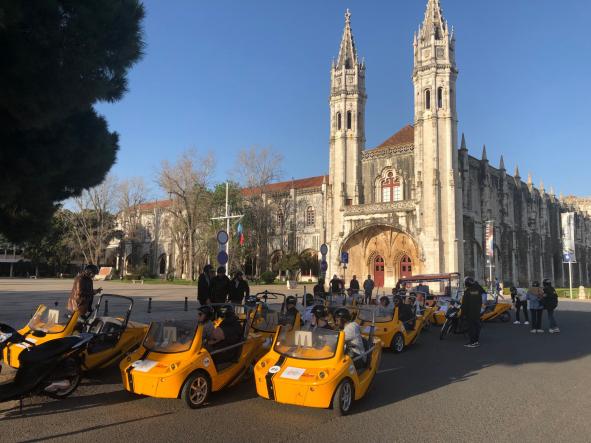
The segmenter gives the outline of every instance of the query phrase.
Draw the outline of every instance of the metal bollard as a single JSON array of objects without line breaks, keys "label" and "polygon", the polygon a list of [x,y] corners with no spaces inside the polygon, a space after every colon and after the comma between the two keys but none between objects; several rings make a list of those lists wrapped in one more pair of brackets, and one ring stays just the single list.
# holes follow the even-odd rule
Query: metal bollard
[{"label": "metal bollard", "polygon": [[55,301],[54,304],[54,305],[57,309],[59,302],[57,301]]},{"label": "metal bollard", "polygon": [[147,313],[151,313],[152,303],[152,299],[153,298],[149,297],[148,308]]},{"label": "metal bollard", "polygon": [[188,310],[188,297],[185,297],[184,307],[184,311],[187,312]]},{"label": "metal bollard", "polygon": [[104,310],[104,314],[102,315],[107,316],[108,316],[108,300],[105,300]]}]

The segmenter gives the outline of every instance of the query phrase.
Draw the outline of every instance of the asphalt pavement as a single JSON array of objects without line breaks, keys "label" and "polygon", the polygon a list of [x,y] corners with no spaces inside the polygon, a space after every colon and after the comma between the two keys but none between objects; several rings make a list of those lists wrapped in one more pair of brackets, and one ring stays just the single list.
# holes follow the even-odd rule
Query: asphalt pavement
[{"label": "asphalt pavement", "polygon": [[[413,441],[440,442],[458,441],[589,442],[591,434],[591,398],[590,394],[591,352],[589,327],[591,319],[591,303],[560,300],[557,317],[562,332],[558,334],[530,334],[528,326],[505,323],[486,324],[481,331],[481,348],[469,349],[463,347],[465,339],[458,335],[440,342],[436,328],[422,333],[417,343],[400,354],[384,353],[375,382],[365,398],[355,404],[351,415],[339,419],[329,410],[311,409],[279,404],[258,397],[253,383],[245,382],[228,390],[212,394],[208,405],[200,410],[189,410],[181,400],[166,400],[131,395],[121,389],[119,372],[114,369],[90,375],[71,398],[57,402],[39,396],[27,401],[22,414],[13,402],[0,405],[0,441],[106,441],[115,439],[123,441],[225,441],[260,442]],[[26,321],[38,303],[63,303],[71,282],[47,281],[0,281],[0,322]],[[140,311],[147,307],[147,298],[153,296],[153,309],[160,307],[161,315],[170,316],[178,307],[182,310],[185,296],[194,296],[195,288],[107,283],[103,288],[138,298],[136,318],[142,320],[153,314]]]}]

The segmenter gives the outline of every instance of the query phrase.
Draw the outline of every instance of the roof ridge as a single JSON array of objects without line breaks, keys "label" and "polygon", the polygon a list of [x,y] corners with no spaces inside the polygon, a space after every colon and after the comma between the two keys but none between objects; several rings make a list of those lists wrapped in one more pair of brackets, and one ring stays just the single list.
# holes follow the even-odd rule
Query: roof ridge
[{"label": "roof ridge", "polygon": [[383,149],[388,147],[392,147],[408,145],[414,145],[414,125],[410,124],[407,124],[383,142],[377,146],[367,150],[374,150]]}]

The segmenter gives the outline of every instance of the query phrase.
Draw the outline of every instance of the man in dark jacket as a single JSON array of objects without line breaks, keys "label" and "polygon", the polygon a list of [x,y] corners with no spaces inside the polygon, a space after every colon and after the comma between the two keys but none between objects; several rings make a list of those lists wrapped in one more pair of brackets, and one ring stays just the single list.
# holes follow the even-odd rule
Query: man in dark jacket
[{"label": "man in dark jacket", "polygon": [[93,288],[93,278],[99,271],[96,265],[89,264],[85,267],[86,268],[75,277],[73,285],[67,304],[67,308],[70,312],[79,311],[79,317],[84,317],[91,313],[94,295],[102,291],[101,287],[95,290]]},{"label": "man in dark jacket", "polygon": [[313,293],[314,297],[319,298],[325,299],[326,298],[326,294],[324,286],[324,279],[320,278],[319,278],[317,283],[313,288]]},{"label": "man in dark jacket", "polygon": [[230,290],[231,284],[230,280],[226,274],[226,270],[224,266],[220,266],[217,270],[217,275],[212,279],[211,284],[211,301],[214,303],[225,303],[230,295]]},{"label": "man in dark jacket", "polygon": [[231,282],[230,291],[230,301],[235,304],[242,304],[243,300],[250,295],[250,291],[248,283],[243,277],[243,273],[241,271],[237,271],[234,277]]},{"label": "man in dark jacket", "polygon": [[198,279],[198,283],[197,298],[201,306],[210,303],[211,295],[211,284],[214,277],[213,267],[209,264],[204,266],[203,271],[200,275]]},{"label": "man in dark jacket", "polygon": [[333,277],[330,281],[330,289],[331,293],[335,294],[341,292],[341,281],[335,273]]},{"label": "man in dark jacket", "polygon": [[360,289],[359,281],[357,279],[356,275],[353,275],[352,279],[351,279],[349,287],[351,294],[351,295],[358,294]]},{"label": "man in dark jacket", "polygon": [[554,310],[556,309],[558,302],[558,296],[554,287],[549,279],[543,279],[543,293],[544,291],[543,303],[544,309],[548,311],[549,327],[549,333],[559,333],[560,331],[554,316]]},{"label": "man in dark jacket", "polygon": [[482,304],[482,298],[483,288],[471,277],[466,277],[465,282],[465,289],[461,307],[462,315],[467,321],[470,340],[466,347],[474,348],[479,346],[480,323],[480,319]]}]

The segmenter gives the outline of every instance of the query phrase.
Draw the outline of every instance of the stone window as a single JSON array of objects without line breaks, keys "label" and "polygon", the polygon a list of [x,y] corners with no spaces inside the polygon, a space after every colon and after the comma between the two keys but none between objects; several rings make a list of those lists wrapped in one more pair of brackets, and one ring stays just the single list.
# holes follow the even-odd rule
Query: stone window
[{"label": "stone window", "polygon": [[277,223],[281,226],[284,224],[285,220],[284,214],[282,210],[280,208],[277,212],[276,216],[277,218]]},{"label": "stone window", "polygon": [[439,87],[437,93],[437,98],[438,108],[443,108],[443,88],[441,87]]},{"label": "stone window", "polygon": [[352,199],[345,199],[345,206],[352,206]]},{"label": "stone window", "polygon": [[314,226],[315,224],[315,211],[313,207],[311,206],[309,206],[306,210],[306,225],[309,226]]},{"label": "stone window", "polygon": [[339,111],[336,116],[337,122],[337,130],[341,130],[342,124],[342,120],[341,114]]},{"label": "stone window", "polygon": [[347,128],[348,130],[352,129],[352,115],[351,111],[347,111],[346,118],[347,116]]},{"label": "stone window", "polygon": [[431,93],[429,89],[425,90],[425,109],[429,110],[430,108],[431,110]]},{"label": "stone window", "polygon": [[402,200],[402,190],[400,180],[399,178],[394,176],[393,172],[388,172],[387,177],[382,180],[381,184],[382,198],[382,202],[393,202]]}]

